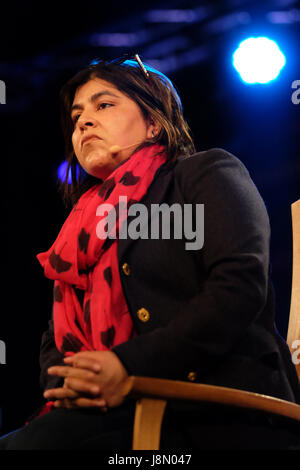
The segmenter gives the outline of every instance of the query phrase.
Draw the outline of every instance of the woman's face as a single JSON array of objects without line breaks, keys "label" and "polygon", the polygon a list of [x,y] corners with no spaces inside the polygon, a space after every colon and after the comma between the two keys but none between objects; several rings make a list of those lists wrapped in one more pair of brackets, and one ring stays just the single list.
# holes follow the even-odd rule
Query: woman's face
[{"label": "woman's face", "polygon": [[[80,164],[88,174],[101,179],[106,179],[116,166],[129,157],[142,142],[153,137],[152,132],[156,130],[154,123],[145,119],[138,105],[109,82],[98,78],[94,78],[78,88],[75,94],[71,110],[71,116],[74,123],[74,130],[72,136],[72,141],[75,154]],[[115,145],[122,147],[131,146],[127,149],[121,150],[117,153],[112,153],[108,150]]]}]

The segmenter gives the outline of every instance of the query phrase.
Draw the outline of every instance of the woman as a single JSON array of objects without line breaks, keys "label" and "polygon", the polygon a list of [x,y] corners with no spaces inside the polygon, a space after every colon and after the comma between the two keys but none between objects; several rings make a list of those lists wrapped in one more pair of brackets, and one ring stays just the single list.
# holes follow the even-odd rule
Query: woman
[{"label": "woman", "polygon": [[[197,153],[182,113],[181,102],[171,82],[163,74],[141,63],[136,55],[134,60],[95,63],[72,78],[62,89],[63,117],[67,157],[72,174],[72,184],[64,183],[64,200],[73,207],[52,248],[38,256],[46,276],[54,281],[53,316],[41,344],[41,381],[48,404],[43,415],[36,418],[1,444],[8,449],[130,449],[135,401],[124,399],[121,392],[123,383],[129,375],[153,376],[233,387],[299,402],[298,380],[287,347],[274,327],[274,298],[269,272],[269,221],[264,204],[244,165],[236,157],[219,148]],[[234,448],[294,447],[299,440],[297,432],[277,423],[276,432],[270,417],[216,406],[190,405],[170,402],[164,419],[161,447]],[[157,204],[191,209],[192,230],[185,230],[183,236],[163,237],[163,226],[158,236],[150,237],[147,228],[158,221]],[[204,205],[204,245],[187,248],[186,242],[192,232],[197,238],[201,229],[198,218],[200,205]],[[146,215],[139,219],[141,237],[128,235],[138,232],[134,216],[143,209]],[[179,220],[175,213],[170,219],[170,234],[175,232]],[[123,229],[132,221],[135,231]],[[128,214],[122,205],[126,197]]]}]

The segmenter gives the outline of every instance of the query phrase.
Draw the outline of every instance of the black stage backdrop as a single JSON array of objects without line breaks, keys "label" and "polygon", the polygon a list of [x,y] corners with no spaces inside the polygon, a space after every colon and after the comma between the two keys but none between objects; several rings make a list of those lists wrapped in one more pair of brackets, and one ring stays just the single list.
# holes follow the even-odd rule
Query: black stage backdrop
[{"label": "black stage backdrop", "polygon": [[[272,274],[276,292],[276,319],[279,332],[285,339],[288,325],[292,263],[292,240],[290,204],[300,198],[299,178],[300,174],[299,149],[300,106],[292,102],[292,83],[300,78],[298,45],[300,36],[300,1],[257,2],[253,1],[185,2],[129,2],[104,6],[101,2],[86,0],[83,4],[72,2],[11,2],[1,9],[0,79],[5,83],[6,103],[0,104],[1,168],[1,289],[0,342],[7,355],[0,365],[1,407],[2,411],[1,434],[22,425],[28,417],[43,401],[39,383],[39,348],[42,332],[46,329],[52,306],[52,283],[44,277],[35,255],[49,248],[67,214],[57,191],[57,169],[64,157],[59,111],[59,91],[64,81],[95,58],[113,58],[127,52],[138,52],[145,61],[152,62],[172,79],[181,96],[185,114],[199,151],[214,147],[221,147],[235,154],[247,167],[267,206],[272,228],[271,251]],[[253,35],[268,35],[277,41],[286,54],[287,63],[278,80],[262,87],[253,87],[243,84],[231,64],[231,54],[242,39]]]}]

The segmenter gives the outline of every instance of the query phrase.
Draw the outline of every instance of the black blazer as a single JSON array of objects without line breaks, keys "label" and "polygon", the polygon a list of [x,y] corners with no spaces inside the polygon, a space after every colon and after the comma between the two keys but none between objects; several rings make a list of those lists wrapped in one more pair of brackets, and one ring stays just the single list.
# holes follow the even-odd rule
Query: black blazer
[{"label": "black blazer", "polygon": [[[212,149],[163,165],[158,171],[142,202],[151,214],[151,204],[193,204],[194,228],[195,224],[195,204],[204,204],[204,246],[197,250],[186,250],[186,239],[130,239],[118,241],[118,257],[122,286],[137,334],[128,341],[113,348],[130,375],[150,376],[226,386],[267,394],[299,403],[299,386],[296,372],[287,346],[276,330],[274,322],[274,294],[270,278],[269,257],[270,225],[265,205],[247,170],[240,160],[222,149]],[[52,320],[48,331],[43,334],[40,359],[42,388],[47,388],[60,385],[60,379],[47,376],[47,368],[51,365],[61,363],[62,356],[55,347]]]}]

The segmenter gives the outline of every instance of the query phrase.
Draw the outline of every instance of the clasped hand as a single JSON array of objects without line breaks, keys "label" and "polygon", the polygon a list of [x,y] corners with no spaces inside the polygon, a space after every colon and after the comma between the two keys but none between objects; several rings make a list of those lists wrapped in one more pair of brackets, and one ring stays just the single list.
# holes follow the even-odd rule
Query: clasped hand
[{"label": "clasped hand", "polygon": [[104,411],[109,407],[114,407],[120,405],[124,399],[121,386],[128,376],[127,372],[117,355],[111,351],[85,351],[72,355],[74,356],[64,358],[65,366],[53,366],[48,369],[48,374],[58,376],[64,378],[64,385],[60,388],[49,389],[44,392],[44,397],[53,401],[55,407],[75,408],[80,407],[98,407]]}]

